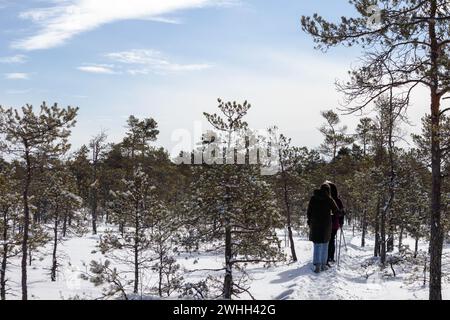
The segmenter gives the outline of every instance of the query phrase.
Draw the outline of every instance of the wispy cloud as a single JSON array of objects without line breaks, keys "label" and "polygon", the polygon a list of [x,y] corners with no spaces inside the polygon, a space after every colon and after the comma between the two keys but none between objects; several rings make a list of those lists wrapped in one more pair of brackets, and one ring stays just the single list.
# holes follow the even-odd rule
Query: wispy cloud
[{"label": "wispy cloud", "polygon": [[179,18],[169,17],[171,18],[165,17],[151,17],[147,19],[143,18],[140,20],[147,20],[156,22],[160,22],[168,24],[173,24],[177,25],[182,24],[182,20]]},{"label": "wispy cloud", "polygon": [[30,74],[28,73],[6,73],[5,76],[6,79],[11,80],[26,80],[30,79]]},{"label": "wispy cloud", "polygon": [[19,54],[19,55],[10,56],[4,57],[0,57],[0,63],[5,64],[22,64],[26,62],[27,61],[27,57],[24,55]]},{"label": "wispy cloud", "polygon": [[63,44],[73,37],[81,33],[89,31],[108,23],[122,20],[145,19],[153,19],[159,21],[168,21],[172,22],[174,21],[163,16],[181,10],[196,8],[201,8],[211,5],[228,5],[237,2],[232,0],[112,0],[46,0],[52,2],[53,6],[29,10],[21,13],[20,17],[24,19],[29,20],[37,26],[37,32],[29,37],[15,42],[12,46],[19,49],[28,50],[47,49]]},{"label": "wispy cloud", "polygon": [[0,9],[3,9],[7,7],[11,4],[10,1],[6,0],[0,0]]},{"label": "wispy cloud", "polygon": [[198,64],[181,64],[172,62],[159,51],[144,49],[134,49],[134,50],[110,53],[105,56],[117,63],[121,63],[127,67],[127,72],[131,75],[157,73],[162,74],[178,72],[199,71],[207,69],[211,67],[211,65],[206,63]]},{"label": "wispy cloud", "polygon": [[116,74],[116,71],[113,70],[114,66],[108,65],[96,65],[92,64],[94,65],[87,65],[78,67],[77,69],[84,72],[98,74]]},{"label": "wispy cloud", "polygon": [[77,68],[79,70],[84,72],[100,74],[123,74],[138,75],[159,74],[169,74],[187,72],[200,71],[211,68],[211,64],[204,63],[194,64],[182,64],[173,62],[167,57],[158,51],[147,49],[135,49],[133,50],[109,53],[104,56],[115,64],[86,64]]},{"label": "wispy cloud", "polygon": [[29,93],[33,90],[31,89],[16,89],[18,90],[12,89],[14,90],[7,90],[6,93],[10,95],[20,95]]}]

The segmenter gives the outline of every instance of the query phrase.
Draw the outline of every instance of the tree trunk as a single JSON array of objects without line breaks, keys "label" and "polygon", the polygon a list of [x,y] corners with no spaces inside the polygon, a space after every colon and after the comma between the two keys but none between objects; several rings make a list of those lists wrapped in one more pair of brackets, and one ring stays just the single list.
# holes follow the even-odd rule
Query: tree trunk
[{"label": "tree trunk", "polygon": [[0,273],[0,299],[2,300],[6,300],[6,273],[7,259],[8,249],[8,245],[5,243],[3,246],[2,259]]},{"label": "tree trunk", "polygon": [[229,204],[231,191],[229,186],[227,184],[226,189],[226,196],[227,206],[225,214],[225,264],[226,270],[224,282],[224,299],[231,300],[232,298],[233,281],[232,272],[232,242],[231,223],[229,213],[228,211],[230,207]]},{"label": "tree trunk", "polygon": [[159,258],[160,262],[159,271],[159,275],[158,292],[160,297],[164,296],[163,295],[162,289],[163,271],[163,254],[161,246],[161,243],[160,246],[160,251]]},{"label": "tree trunk", "polygon": [[[333,163],[336,159],[337,155],[337,140],[338,139],[334,138],[333,149]],[[333,175],[335,172],[335,170],[333,170]],[[335,137],[336,137],[335,133],[334,136]]]},{"label": "tree trunk", "polygon": [[[439,82],[439,50],[440,50],[436,33],[436,20],[431,19],[429,22],[429,35],[431,46],[430,58],[432,67],[431,74],[432,81],[431,92],[431,131],[432,183],[431,206],[431,222],[430,253],[430,292],[429,296],[430,300],[442,300],[441,285],[441,278],[443,239],[443,228],[441,222],[441,163],[440,134],[440,101],[441,97],[438,92]],[[437,14],[437,0],[430,0],[431,13],[430,17],[434,18]]]},{"label": "tree trunk", "polygon": [[394,249],[394,234],[393,215],[392,204],[394,200],[395,196],[395,185],[396,175],[395,170],[394,149],[393,132],[395,124],[396,117],[395,116],[395,110],[393,102],[394,96],[391,88],[390,94],[389,115],[389,124],[388,145],[389,163],[390,167],[389,176],[389,200],[386,206],[386,212],[385,216],[388,218],[389,224],[389,234],[387,242],[387,252],[392,252]]},{"label": "tree trunk", "polygon": [[57,262],[57,258],[56,253],[57,255],[58,234],[58,216],[56,213],[54,224],[54,230],[53,228],[54,235],[54,239],[52,256],[52,260],[51,277],[51,281],[54,282],[56,281]]},{"label": "tree trunk", "polygon": [[380,232],[380,254],[381,262],[383,265],[386,261],[386,211],[384,207],[381,211],[381,215]]},{"label": "tree trunk", "polygon": [[293,233],[292,228],[289,224],[288,229],[288,234],[290,245],[291,253],[293,262],[297,262],[298,260],[295,249],[295,243],[293,237]]},{"label": "tree trunk", "polygon": [[394,248],[394,233],[392,229],[393,228],[389,228],[389,234],[387,242],[387,252],[393,252]]},{"label": "tree trunk", "polygon": [[[437,132],[432,135],[432,169],[431,222],[430,255],[430,300],[442,300],[441,287],[441,274],[442,260],[443,238],[443,228],[441,222],[441,155],[439,137]],[[434,111],[432,118],[432,126],[438,130],[440,125],[439,116],[439,107],[437,107],[438,110],[437,115]]]},{"label": "tree trunk", "polygon": [[226,272],[224,282],[224,299],[231,300],[232,296],[233,279],[232,276],[232,251],[231,238],[232,240],[231,233],[231,228],[228,223],[226,227],[225,234],[225,260]]},{"label": "tree trunk", "polygon": [[[294,240],[293,238],[292,225],[291,209],[289,200],[289,196],[287,182],[287,175],[283,164],[281,165],[282,169],[283,185],[284,199],[286,210],[287,226],[288,232],[288,236],[290,244],[291,254],[293,262],[297,262],[298,261],[296,253]],[[280,158],[282,158],[281,155],[281,150],[280,153]]]},{"label": "tree trunk", "polygon": [[136,212],[135,223],[135,229],[134,250],[134,293],[138,295],[139,289],[139,217],[138,212]]},{"label": "tree trunk", "polygon": [[68,216],[68,212],[66,211],[65,215],[64,213],[63,228],[63,237],[66,237],[67,228]]},{"label": "tree trunk", "polygon": [[365,247],[365,240],[367,229],[367,221],[366,223],[367,210],[365,209],[363,210],[362,225],[362,230],[361,243],[361,247]]},{"label": "tree trunk", "polygon": [[23,223],[23,232],[22,245],[21,278],[22,300],[28,300],[27,281],[27,265],[28,251],[29,229],[30,219],[29,198],[28,200],[29,192],[29,186],[30,188],[32,174],[31,173],[31,162],[28,145],[26,141],[24,142],[26,151],[25,150],[26,169],[27,171],[25,183],[23,195],[24,214]]},{"label": "tree trunk", "polygon": [[122,222],[120,222],[119,227],[119,233],[120,231],[122,238],[124,235],[124,223]]},{"label": "tree trunk", "polygon": [[97,164],[98,156],[96,153],[95,148],[94,146],[93,155],[93,185],[91,185],[92,191],[92,230],[94,235],[98,234],[97,233]]},{"label": "tree trunk", "polygon": [[2,258],[0,270],[0,299],[2,300],[6,300],[6,272],[8,253],[9,248],[7,243],[8,239],[8,228],[7,209],[6,211],[5,209],[3,218],[4,224],[3,234],[2,237],[3,243]]},{"label": "tree trunk", "polygon": [[374,257],[378,257],[380,254],[380,225],[379,221],[380,205],[380,200],[378,197],[377,204],[375,215],[375,236],[374,253]]},{"label": "tree trunk", "polygon": [[92,213],[92,226],[93,234],[96,235],[97,233],[97,193],[95,189],[93,192],[93,196]]},{"label": "tree trunk", "polygon": [[403,224],[400,228],[399,240],[399,244],[398,246],[399,250],[401,249],[402,245],[403,237],[404,229]]}]

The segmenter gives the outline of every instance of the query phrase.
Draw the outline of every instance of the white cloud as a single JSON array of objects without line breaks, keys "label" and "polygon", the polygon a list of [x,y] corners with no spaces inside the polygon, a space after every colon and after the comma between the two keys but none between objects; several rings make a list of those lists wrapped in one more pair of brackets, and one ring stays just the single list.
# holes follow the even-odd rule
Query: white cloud
[{"label": "white cloud", "polygon": [[100,74],[127,74],[134,75],[163,74],[199,71],[211,68],[211,65],[206,63],[198,64],[181,64],[172,62],[159,51],[142,49],[135,49],[135,50],[116,52],[107,54],[104,56],[116,64],[86,64],[77,68],[79,70],[84,72]]},{"label": "white cloud", "polygon": [[5,64],[21,64],[26,62],[27,61],[27,57],[24,55],[19,54],[19,55],[10,56],[6,57],[0,57],[0,63]]},{"label": "white cloud", "polygon": [[71,95],[72,98],[81,99],[86,99],[90,96],[85,95],[75,94],[76,95]]},{"label": "white cloud", "polygon": [[44,8],[39,8],[26,11],[21,13],[20,17],[27,20],[31,20],[37,27],[37,33],[29,37],[13,43],[14,48],[26,50],[34,50],[51,48],[63,44],[73,37],[81,33],[89,31],[108,23],[121,20],[144,19],[154,19],[160,21],[166,20],[163,16],[180,10],[195,8],[200,8],[210,5],[229,5],[237,1],[223,0],[52,0],[53,6]]},{"label": "white cloud", "polygon": [[211,64],[180,64],[172,62],[160,52],[153,50],[136,49],[134,50],[110,53],[105,56],[118,63],[131,66],[127,71],[128,73],[133,75],[155,73],[172,73],[177,72],[200,71],[210,68]]},{"label": "white cloud", "polygon": [[114,74],[116,73],[113,69],[114,66],[106,65],[87,65],[85,66],[81,66],[77,68],[78,70],[89,73],[102,74]]},{"label": "white cloud", "polygon": [[5,0],[0,0],[0,9],[3,9],[7,7],[11,4],[9,1]]},{"label": "white cloud", "polygon": [[6,73],[5,76],[6,79],[11,80],[28,80],[30,78],[30,74],[26,73]]},{"label": "white cloud", "polygon": [[143,18],[140,20],[147,20],[151,21],[160,22],[168,24],[173,24],[177,25],[182,24],[182,23],[181,19],[177,18],[159,17],[151,17],[147,18]]},{"label": "white cloud", "polygon": [[7,90],[6,93],[10,95],[21,95],[29,93],[33,90],[31,89],[15,89],[11,90]]},{"label": "white cloud", "polygon": [[163,59],[161,53],[157,51],[153,50],[138,49],[134,49],[134,50],[118,52],[106,54],[107,57],[119,62],[129,64],[158,64]]}]

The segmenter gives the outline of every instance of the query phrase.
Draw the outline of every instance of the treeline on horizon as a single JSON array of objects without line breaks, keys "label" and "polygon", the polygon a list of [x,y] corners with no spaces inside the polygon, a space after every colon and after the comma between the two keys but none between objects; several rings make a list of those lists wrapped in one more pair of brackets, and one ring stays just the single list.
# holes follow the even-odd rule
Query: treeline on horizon
[{"label": "treeline on horizon", "polygon": [[[11,287],[8,282],[8,266],[12,259],[21,259],[22,281],[22,299],[28,299],[28,282],[27,271],[35,262],[35,256],[43,246],[52,246],[52,260],[48,274],[50,281],[56,281],[62,259],[58,253],[61,242],[90,233],[97,234],[99,226],[106,228],[100,239],[99,248],[106,260],[91,262],[84,279],[106,287],[102,296],[129,299],[137,296],[156,295],[161,297],[180,296],[198,299],[252,297],[246,269],[249,264],[262,263],[267,266],[286,261],[297,262],[294,240],[295,234],[307,235],[306,208],[313,190],[327,179],[337,184],[346,209],[346,227],[361,234],[361,247],[367,246],[366,238],[373,235],[375,239],[374,254],[382,269],[394,262],[389,256],[396,246],[405,258],[408,253],[421,265],[429,254],[418,250],[418,240],[429,240],[431,182],[430,117],[423,117],[423,134],[413,135],[414,147],[406,150],[396,145],[404,138],[401,127],[407,125],[406,110],[383,96],[376,101],[373,116],[361,118],[355,132],[350,133],[333,110],[323,111],[323,143],[316,149],[293,146],[291,140],[274,127],[268,129],[268,134],[276,139],[279,146],[277,150],[278,172],[272,175],[261,174],[264,163],[225,165],[220,164],[176,165],[165,150],[152,146],[159,134],[157,121],[151,118],[141,119],[130,116],[127,122],[127,132],[120,143],[108,143],[106,134],[100,133],[74,152],[69,153],[71,128],[75,125],[78,108],[42,105],[38,111],[29,106],[18,109],[0,109],[0,220],[1,298],[5,299]],[[249,129],[244,117],[252,106],[248,103],[224,102],[219,99],[218,114],[204,114],[213,130],[221,132],[221,138],[215,140],[206,135],[195,152],[200,152],[213,143],[224,158],[244,129]],[[177,260],[184,253],[192,254],[213,253],[223,255],[223,268],[213,271],[221,275],[209,276],[195,284],[187,281]],[[443,212],[448,211],[450,188],[449,180],[445,179],[442,186]],[[441,137],[450,137],[450,119],[443,117]],[[402,241],[407,235],[416,239],[416,248],[404,247]],[[444,177],[449,173],[449,155],[445,152],[442,165]],[[158,280],[149,285],[143,284],[147,273],[155,273]],[[448,217],[444,214],[444,228],[447,239],[450,226]],[[286,229],[286,238],[282,240],[276,232]],[[261,138],[260,143],[270,150],[269,142]],[[124,267],[130,276],[120,271]]]}]

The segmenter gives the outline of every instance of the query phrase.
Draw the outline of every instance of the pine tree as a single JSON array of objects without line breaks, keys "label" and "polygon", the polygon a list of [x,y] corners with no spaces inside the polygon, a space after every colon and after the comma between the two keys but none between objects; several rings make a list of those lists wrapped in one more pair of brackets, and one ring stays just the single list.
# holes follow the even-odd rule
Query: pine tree
[{"label": "pine tree", "polygon": [[303,167],[307,150],[291,146],[291,139],[281,134],[278,135],[276,127],[269,129],[270,141],[276,142],[276,150],[273,151],[278,153],[279,173],[274,176],[273,186],[278,200],[280,204],[281,211],[285,213],[285,224],[287,232],[287,237],[291,253],[292,262],[298,261],[294,241],[293,230],[294,226],[299,224],[297,219],[295,213],[302,212],[301,204],[307,201],[301,197],[310,194],[308,189],[311,187],[308,183],[306,177],[306,173]]},{"label": "pine tree", "polygon": [[102,132],[91,139],[89,145],[91,153],[91,182],[89,191],[90,191],[91,214],[92,218],[92,231],[95,236],[97,233],[98,206],[98,193],[100,181],[99,180],[99,174],[101,159],[102,154],[106,147],[105,142],[108,136],[103,132]]},{"label": "pine tree", "polygon": [[35,113],[32,106],[28,105],[19,110],[11,108],[7,110],[0,106],[0,135],[5,136],[5,144],[4,148],[20,160],[24,162],[25,172],[23,179],[23,207],[24,211],[23,220],[22,261],[21,265],[22,269],[22,300],[28,300],[27,283],[27,267],[28,245],[30,226],[30,215],[29,196],[30,188],[33,178],[33,170],[37,165],[36,160],[39,154],[43,153],[55,157],[65,152],[69,146],[67,140],[70,135],[70,128],[74,126],[78,108],[69,107],[66,109],[59,108],[56,104],[49,108],[44,102],[40,108],[39,112]]},{"label": "pine tree", "polygon": [[158,201],[157,205],[153,206],[153,222],[150,231],[151,250],[154,256],[154,262],[150,268],[157,273],[158,277],[156,288],[157,294],[161,297],[170,297],[174,292],[179,291],[182,285],[183,278],[180,272],[181,268],[175,257],[178,252],[178,245],[180,242],[182,226],[181,222],[164,202]]},{"label": "pine tree", "polygon": [[347,126],[337,127],[341,122],[338,115],[332,110],[330,110],[321,112],[322,117],[326,120],[326,124],[325,124],[320,128],[320,132],[324,135],[325,139],[324,143],[320,147],[321,151],[324,155],[328,156],[335,160],[338,152],[340,148],[347,146],[353,142],[353,138],[349,136],[346,132],[347,130]]},{"label": "pine tree", "polygon": [[397,187],[397,159],[395,143],[403,137],[399,125],[401,121],[405,122],[406,118],[404,114],[406,107],[403,101],[392,96],[392,95],[382,96],[375,101],[377,116],[374,121],[373,140],[376,147],[378,160],[377,163],[380,169],[384,172],[386,179],[380,187],[383,191],[381,193],[380,221],[381,261],[384,264],[386,260],[386,252],[391,252],[394,248],[394,230],[392,208],[395,198]]},{"label": "pine tree", "polygon": [[155,204],[154,190],[155,188],[151,183],[149,177],[138,167],[131,178],[122,180],[123,186],[122,190],[110,191],[114,199],[110,205],[111,215],[112,222],[124,223],[123,235],[119,236],[113,231],[109,231],[102,237],[100,247],[102,252],[116,261],[132,266],[134,278],[134,285],[133,290],[134,294],[138,294],[139,290],[141,270],[147,268],[153,260],[150,250],[152,244],[149,235],[149,230],[153,224],[155,219],[153,212],[153,208]]},{"label": "pine tree", "polygon": [[366,157],[368,151],[368,147],[370,143],[370,136],[373,130],[373,123],[371,118],[365,117],[363,118],[362,118],[357,126],[356,131],[356,136],[363,146],[363,156]]},{"label": "pine tree", "polygon": [[127,129],[126,136],[123,140],[121,146],[127,153],[128,158],[132,159],[133,164],[139,158],[143,158],[150,149],[150,142],[156,141],[159,132],[157,129],[158,125],[156,121],[152,118],[148,118],[141,120],[132,115],[131,115],[127,121]]},{"label": "pine tree", "polygon": [[211,251],[224,253],[224,269],[225,273],[222,296],[226,300],[245,292],[249,293],[248,289],[233,278],[233,270],[238,269],[245,274],[245,266],[250,263],[273,263],[281,259],[280,244],[275,229],[282,226],[280,213],[274,200],[274,194],[269,185],[260,174],[261,169],[258,165],[240,164],[231,164],[223,165],[223,163],[235,163],[237,154],[233,147],[239,138],[238,133],[247,128],[247,124],[243,119],[250,107],[249,103],[224,102],[219,99],[219,108],[222,115],[204,113],[206,118],[219,133],[223,133],[223,139],[219,138],[213,142],[206,143],[209,157],[203,165],[194,167],[194,177],[191,187],[192,197],[188,204],[189,211],[187,224],[189,229],[189,235],[185,243],[191,248],[201,250],[201,244],[210,243]]}]

